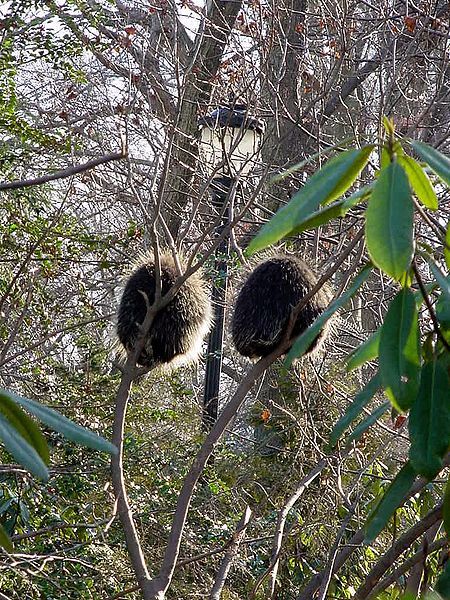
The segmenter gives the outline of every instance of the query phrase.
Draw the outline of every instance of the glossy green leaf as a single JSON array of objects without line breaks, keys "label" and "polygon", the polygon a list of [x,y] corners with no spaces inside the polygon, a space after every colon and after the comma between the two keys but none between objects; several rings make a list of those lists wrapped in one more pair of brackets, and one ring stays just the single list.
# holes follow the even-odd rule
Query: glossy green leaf
[{"label": "glossy green leaf", "polygon": [[446,263],[447,268],[450,270],[450,220],[447,226],[446,234],[444,242],[444,256]]},{"label": "glossy green leaf", "polygon": [[379,347],[379,365],[383,386],[388,397],[396,409],[402,412],[410,408],[416,396],[419,384],[420,372],[420,345],[418,321],[418,314],[415,297],[411,290],[404,288],[395,296],[390,305],[381,328]]},{"label": "glossy green leaf", "polygon": [[446,534],[450,537],[450,480],[448,480],[446,485],[444,498],[443,509],[443,523]]},{"label": "glossy green leaf", "polygon": [[286,366],[290,367],[294,359],[298,358],[305,353],[320,333],[323,328],[332,315],[353,296],[368,277],[371,271],[371,265],[362,270],[355,278],[351,286],[341,296],[331,303],[327,309],[297,338],[285,359]]},{"label": "glossy green leaf", "polygon": [[76,424],[56,411],[37,402],[30,399],[19,396],[11,392],[7,392],[2,390],[11,396],[15,402],[20,405],[52,429],[60,433],[70,440],[85,446],[98,450],[114,454],[117,453],[117,448],[109,442],[95,433],[83,427]]},{"label": "glossy green leaf", "polygon": [[269,183],[272,184],[277,183],[281,181],[302,169],[306,166],[319,158],[323,158],[337,150],[340,150],[355,140],[353,136],[340,141],[333,145],[310,155],[305,159],[298,163],[284,170],[270,179]]},{"label": "glossy green leaf", "polygon": [[375,183],[366,212],[366,241],[369,254],[374,264],[391,277],[397,280],[401,278],[410,265],[413,254],[413,230],[414,206],[407,177],[402,167],[396,162],[382,170],[379,177]]},{"label": "glossy green leaf", "polygon": [[338,421],[331,432],[328,444],[329,447],[334,447],[344,432],[355,419],[360,415],[364,408],[370,401],[381,386],[381,379],[378,372],[355,397],[352,403],[347,408],[344,415]]},{"label": "glossy green leaf", "polygon": [[395,126],[393,121],[394,120],[384,115],[382,117],[382,123],[385,130],[387,134],[390,138],[394,136],[395,132]]},{"label": "glossy green leaf", "polygon": [[1,413],[0,416],[0,438],[8,452],[23,466],[36,476],[46,481],[48,478],[48,471],[46,466],[42,459],[36,451],[18,432]]},{"label": "glossy green leaf", "polygon": [[351,434],[346,440],[347,444],[359,440],[363,433],[368,429],[388,410],[390,406],[390,402],[385,402],[374,410],[373,412],[357,425]]},{"label": "glossy green leaf", "polygon": [[447,561],[443,573],[439,577],[437,581],[435,586],[435,590],[439,593],[441,600],[450,600],[450,561]]},{"label": "glossy green leaf", "polygon": [[446,299],[446,300],[450,301],[450,281],[449,277],[445,276],[436,264],[430,259],[428,262],[431,270],[442,292]]},{"label": "glossy green leaf", "polygon": [[371,193],[374,186],[374,181],[360,188],[354,192],[349,196],[343,199],[343,203],[344,215],[350,209],[364,201],[369,197]]},{"label": "glossy green leaf", "polygon": [[14,552],[14,548],[9,537],[6,532],[2,525],[0,523],[0,547],[4,548],[7,552],[11,553]]},{"label": "glossy green leaf", "polygon": [[426,162],[431,168],[446,184],[450,186],[450,160],[449,158],[432,147],[422,142],[415,141],[411,144],[413,148],[422,160]]},{"label": "glossy green leaf", "polygon": [[438,299],[435,306],[436,315],[440,325],[445,330],[450,330],[450,303],[446,298],[444,294],[441,294]]},{"label": "glossy green leaf", "polygon": [[395,155],[397,159],[405,154],[404,151],[402,144],[400,140],[395,140],[393,146],[393,152]]},{"label": "glossy green leaf", "polygon": [[381,331],[379,328],[370,337],[351,353],[347,361],[347,366],[346,364],[347,371],[350,371],[373,359],[377,358],[379,353],[379,343]]},{"label": "glossy green leaf", "polygon": [[411,157],[407,155],[397,157],[399,164],[404,168],[411,186],[417,197],[423,205],[432,210],[438,210],[438,199],[435,191],[426,173],[418,163]]},{"label": "glossy green leaf", "polygon": [[364,201],[369,197],[373,185],[372,184],[363,187],[349,197],[329,205],[322,209],[314,212],[310,217],[308,217],[291,232],[292,235],[318,227],[328,222],[332,219],[345,216],[345,215],[351,208]]},{"label": "glossy green leaf", "polygon": [[11,398],[6,392],[0,390],[0,413],[4,415],[10,423],[18,432],[38,453],[46,465],[48,465],[50,457],[47,443],[41,431],[34,421],[27,415],[21,409]]},{"label": "glossy green leaf", "polygon": [[384,145],[381,150],[380,159],[380,171],[378,171],[378,174],[391,163],[391,159],[388,151],[386,147]]},{"label": "glossy green leaf", "polygon": [[297,227],[317,210],[320,204],[333,201],[343,194],[352,185],[367,162],[373,146],[369,146],[358,150],[348,150],[329,160],[324,167],[312,175],[305,184],[292,198],[289,203],[280,209],[269,222],[265,224],[249,245],[246,252],[250,254],[263,249],[291,234]]},{"label": "glossy green leaf", "polygon": [[442,459],[446,453],[450,444],[450,413],[448,409],[449,399],[449,378],[446,370],[440,362],[435,360],[423,366],[419,391],[416,399],[410,411],[409,428],[411,444],[409,455],[411,463],[416,472],[431,480],[442,468]]},{"label": "glossy green leaf", "polygon": [[429,331],[426,335],[421,348],[421,352],[424,362],[429,362],[434,360],[435,350],[434,345],[434,341],[435,331]]},{"label": "glossy green leaf", "polygon": [[369,544],[374,540],[384,528],[395,511],[403,502],[417,475],[409,462],[407,462],[396,476],[387,489],[384,495],[371,514],[368,518],[365,528],[366,530],[365,543]]},{"label": "glossy green leaf", "polygon": [[345,201],[341,200],[322,209],[314,212],[311,216],[307,218],[296,227],[289,233],[292,235],[316,228],[328,222],[333,219],[344,216],[346,212],[343,210],[344,202]]},{"label": "glossy green leaf", "polygon": [[450,326],[450,276],[446,277],[435,263],[430,258],[429,265],[431,270],[441,291],[441,293],[435,306],[436,315],[441,325],[447,330]]}]

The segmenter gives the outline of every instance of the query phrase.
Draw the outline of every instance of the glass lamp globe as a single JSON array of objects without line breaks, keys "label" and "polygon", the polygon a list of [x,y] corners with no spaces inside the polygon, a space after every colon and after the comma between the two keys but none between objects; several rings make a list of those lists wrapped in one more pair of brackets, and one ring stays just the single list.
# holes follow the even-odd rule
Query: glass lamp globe
[{"label": "glass lamp globe", "polygon": [[210,114],[199,119],[199,125],[201,129],[200,155],[208,175],[216,178],[225,176],[234,178],[238,175],[244,176],[248,175],[257,162],[262,138],[264,133],[265,125],[263,121],[249,116],[245,105],[235,105],[231,107],[220,107]]}]

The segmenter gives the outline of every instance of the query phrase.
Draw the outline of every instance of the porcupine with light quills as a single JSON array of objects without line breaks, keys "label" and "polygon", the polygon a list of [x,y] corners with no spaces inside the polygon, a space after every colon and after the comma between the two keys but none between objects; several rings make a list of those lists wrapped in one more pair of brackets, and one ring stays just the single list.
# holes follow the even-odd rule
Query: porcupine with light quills
[{"label": "porcupine with light quills", "polygon": [[[175,367],[196,360],[201,352],[202,341],[210,329],[212,309],[202,272],[199,270],[189,277],[182,285],[172,300],[156,314],[145,339],[145,344],[137,359],[137,364],[145,367],[164,366]],[[155,261],[152,255],[148,254],[140,260],[126,282],[118,310],[117,327],[118,338],[126,351],[132,351],[141,332],[140,327],[145,318],[147,311],[146,295],[149,305],[154,304],[156,287]],[[176,265],[171,255],[162,253],[160,260],[161,296],[165,295],[173,285],[178,277]]]},{"label": "porcupine with light quills", "polygon": [[[246,280],[236,299],[231,326],[232,337],[235,348],[241,355],[251,358],[259,358],[269,355],[281,341],[287,330],[292,310],[319,280],[305,261],[295,256],[278,255],[260,262]],[[331,289],[325,284],[307,303],[300,312],[293,327],[291,338],[296,337],[309,327],[313,322],[328,306],[332,298]],[[325,337],[327,332],[326,327],[313,342],[307,352],[314,350]]]}]

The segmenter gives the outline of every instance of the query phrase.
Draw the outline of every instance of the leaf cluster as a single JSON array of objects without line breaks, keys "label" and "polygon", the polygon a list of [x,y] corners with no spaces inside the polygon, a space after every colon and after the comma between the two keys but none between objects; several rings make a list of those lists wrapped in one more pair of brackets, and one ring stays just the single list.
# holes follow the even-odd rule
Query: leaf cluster
[{"label": "leaf cluster", "polygon": [[[356,440],[391,407],[399,413],[409,413],[409,458],[377,504],[366,523],[366,543],[372,542],[383,529],[394,512],[405,501],[418,475],[432,481],[444,467],[443,461],[450,446],[450,380],[449,376],[450,358],[450,279],[441,269],[450,269],[449,250],[450,225],[442,232],[442,252],[437,260],[434,251],[419,251],[414,229],[416,220],[423,217],[425,211],[437,211],[438,196],[429,176],[430,171],[439,185],[450,185],[450,160],[438,151],[421,142],[396,139],[392,122],[385,119],[387,139],[379,148],[380,166],[373,173],[373,181],[342,199],[368,164],[375,145],[344,151],[329,160],[255,236],[246,251],[251,254],[299,232],[318,227],[337,217],[342,217],[356,205],[363,205],[365,221],[365,242],[370,262],[354,279],[350,286],[293,344],[285,360],[288,365],[304,353],[330,317],[356,293],[375,266],[400,287],[389,306],[381,327],[347,358],[347,369],[354,369],[378,358],[378,371],[357,395],[330,435],[329,446],[334,447],[351,424],[367,408],[379,391],[383,391],[388,400],[377,407],[358,424],[346,441],[347,446]],[[425,303],[432,329],[427,332],[421,330],[420,308]],[[427,287],[423,284],[419,263],[431,273],[432,281]],[[444,506],[445,515],[450,513],[450,495],[447,491]],[[440,587],[447,586],[447,570],[442,577]],[[406,153],[407,146],[423,163]],[[444,521],[448,534],[450,525],[447,517]]]}]

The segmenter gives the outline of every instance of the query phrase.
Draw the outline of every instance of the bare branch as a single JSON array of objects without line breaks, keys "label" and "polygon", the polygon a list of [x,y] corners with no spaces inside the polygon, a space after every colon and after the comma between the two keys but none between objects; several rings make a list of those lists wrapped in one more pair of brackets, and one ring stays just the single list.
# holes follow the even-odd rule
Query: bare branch
[{"label": "bare branch", "polygon": [[306,489],[319,475],[328,463],[328,459],[323,459],[320,463],[305,476],[300,482],[295,491],[290,497],[278,514],[276,529],[272,547],[272,554],[269,566],[263,574],[258,579],[249,597],[250,600],[254,599],[258,590],[266,578],[272,573],[271,577],[269,598],[273,597],[275,586],[284,531],[286,520],[290,511]]},{"label": "bare branch", "polygon": [[428,310],[430,317],[432,321],[434,330],[436,334],[446,349],[450,352],[450,346],[446,339],[442,333],[439,324],[438,320],[432,305],[426,289],[415,261],[413,261],[412,265],[414,274],[418,283],[421,293]]},{"label": "bare branch", "polygon": [[172,579],[181,543],[181,539],[190,505],[196,484],[203,470],[215,447],[244,401],[246,396],[256,381],[273,362],[286,351],[287,343],[283,343],[269,355],[258,361],[250,370],[237,389],[233,397],[227,404],[205,440],[186,477],[179,496],[170,534],[162,566],[159,575],[148,584],[148,588],[152,593],[147,597],[159,600],[163,599]]},{"label": "bare branch", "polygon": [[95,529],[107,524],[112,520],[110,518],[106,518],[93,523],[69,523],[63,522],[55,523],[39,529],[25,533],[11,536],[11,541],[19,541],[25,539],[29,539],[41,536],[54,531],[58,531],[66,529]]},{"label": "bare branch", "polygon": [[441,503],[425,516],[425,517],[396,540],[390,549],[377,563],[372,569],[364,582],[357,591],[355,596],[355,600],[367,600],[374,596],[374,589],[380,580],[381,576],[388,570],[399,556],[405,551],[409,549],[414,541],[436,523],[442,519],[442,515],[443,503]]},{"label": "bare branch", "polygon": [[[362,528],[357,531],[342,549],[336,557],[335,562],[334,573],[336,573],[346,562],[350,557],[361,545],[365,536],[365,530]],[[324,578],[327,574],[327,568],[314,576],[302,591],[296,598],[296,600],[311,600],[315,593],[319,588]],[[401,506],[410,498],[416,494],[429,483],[427,479],[421,477],[413,484],[408,492],[405,496],[399,506]],[[443,469],[450,464],[450,453],[448,453],[443,461]]]},{"label": "bare branch", "polygon": [[[422,547],[421,549],[407,559],[396,569],[390,574],[383,579],[371,590],[370,595],[375,598],[378,595],[388,587],[397,581],[406,573],[420,562],[424,560],[424,551]],[[448,540],[446,537],[442,537],[429,545],[427,549],[427,556],[448,545]]]},{"label": "bare branch", "polygon": [[210,595],[209,600],[219,600],[224,586],[233,560],[238,551],[239,547],[251,518],[252,513],[251,508],[247,506],[238,524],[232,540],[226,552],[217,575]]},{"label": "bare branch", "polygon": [[126,155],[123,151],[119,153],[114,153],[97,158],[80,165],[74,166],[49,174],[40,177],[27,180],[18,180],[10,182],[0,183],[0,190],[18,189],[37,185],[41,185],[55,180],[67,178],[94,168],[99,165],[107,163],[111,161],[120,160],[126,157]]}]

